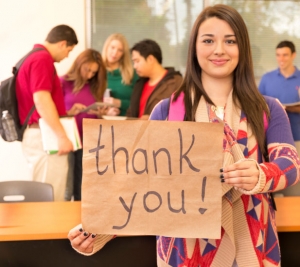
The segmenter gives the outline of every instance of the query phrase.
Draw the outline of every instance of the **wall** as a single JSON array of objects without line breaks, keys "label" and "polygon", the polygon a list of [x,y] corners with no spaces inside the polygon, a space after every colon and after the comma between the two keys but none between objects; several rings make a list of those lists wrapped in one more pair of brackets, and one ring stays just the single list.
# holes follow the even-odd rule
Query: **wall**
[{"label": "wall", "polygon": [[[79,53],[86,48],[86,42],[85,38],[86,34],[85,9],[85,0],[53,0],[49,1],[33,0],[28,0],[24,1],[20,0],[0,0],[0,81],[11,76],[11,70],[15,63],[32,48],[35,43],[43,43],[49,31],[55,26],[61,24],[66,24],[72,27],[76,31],[79,43],[70,54],[68,58],[55,66],[59,75],[63,75],[67,71],[71,64]],[[29,179],[27,167],[25,160],[22,154],[21,146],[21,142],[6,143],[0,138],[0,181],[7,180],[20,179],[25,180]]]}]

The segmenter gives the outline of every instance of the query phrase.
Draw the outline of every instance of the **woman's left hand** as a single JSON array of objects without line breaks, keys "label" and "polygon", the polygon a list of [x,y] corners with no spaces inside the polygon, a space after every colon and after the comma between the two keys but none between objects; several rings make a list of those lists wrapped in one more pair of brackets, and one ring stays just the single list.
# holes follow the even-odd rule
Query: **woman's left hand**
[{"label": "woman's left hand", "polygon": [[108,103],[113,105],[115,107],[120,108],[121,106],[121,100],[116,98],[110,97],[104,97],[103,100],[104,103]]},{"label": "woman's left hand", "polygon": [[96,235],[95,234],[91,234],[87,232],[82,229],[82,225],[80,224],[69,231],[68,236],[69,241],[70,239],[71,245],[72,247],[80,252],[85,253],[89,253],[93,252],[94,243]]},{"label": "woman's left hand", "polygon": [[114,107],[110,107],[107,111],[106,115],[111,116],[118,116],[120,114],[120,110],[119,109]]},{"label": "woman's left hand", "polygon": [[235,187],[244,189],[245,190],[249,191],[253,189],[256,185],[258,181],[260,172],[255,161],[251,160],[242,160],[244,161],[237,162],[228,166],[223,168],[223,174],[222,172],[220,178],[224,180],[224,182]]}]

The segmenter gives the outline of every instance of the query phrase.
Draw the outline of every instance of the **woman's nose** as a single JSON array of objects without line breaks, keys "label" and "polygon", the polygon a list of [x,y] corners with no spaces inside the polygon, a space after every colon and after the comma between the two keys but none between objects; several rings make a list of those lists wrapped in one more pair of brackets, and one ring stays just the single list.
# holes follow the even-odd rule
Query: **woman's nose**
[{"label": "woman's nose", "polygon": [[114,57],[117,53],[117,50],[113,49],[115,50],[112,50],[112,54]]},{"label": "woman's nose", "polygon": [[219,55],[225,54],[224,53],[224,43],[222,42],[216,42],[216,44],[214,54]]},{"label": "woman's nose", "polygon": [[90,79],[94,76],[93,75],[92,73],[88,73],[88,79]]}]

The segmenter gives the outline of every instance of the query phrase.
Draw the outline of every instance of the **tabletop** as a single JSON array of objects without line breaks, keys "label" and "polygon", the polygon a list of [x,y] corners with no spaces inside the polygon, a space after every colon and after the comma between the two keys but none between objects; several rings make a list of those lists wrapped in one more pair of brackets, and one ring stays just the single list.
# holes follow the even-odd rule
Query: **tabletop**
[{"label": "tabletop", "polygon": [[[69,230],[81,222],[81,201],[74,201],[72,202],[54,202],[10,203],[0,203],[0,241],[27,240],[60,239],[66,239]],[[276,218],[277,228],[279,232],[300,232],[300,197],[279,197],[275,199],[277,207]]]},{"label": "tabletop", "polygon": [[72,202],[38,202],[16,203],[8,203],[0,204],[0,241],[11,240],[30,240],[53,239],[62,239],[67,238],[67,235],[70,229],[74,227],[81,222],[81,202],[77,201]]},{"label": "tabletop", "polygon": [[293,197],[290,196],[286,197],[275,197],[275,201],[277,209],[276,215],[276,220],[277,228],[278,232],[299,232],[300,230],[300,197]]}]

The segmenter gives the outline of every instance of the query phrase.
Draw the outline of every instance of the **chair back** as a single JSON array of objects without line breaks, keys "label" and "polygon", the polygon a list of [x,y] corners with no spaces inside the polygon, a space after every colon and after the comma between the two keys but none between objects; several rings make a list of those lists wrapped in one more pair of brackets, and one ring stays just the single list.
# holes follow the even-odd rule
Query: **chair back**
[{"label": "chair back", "polygon": [[32,181],[4,181],[0,183],[0,203],[26,202],[47,202],[54,201],[53,185],[49,184],[40,182]]}]

